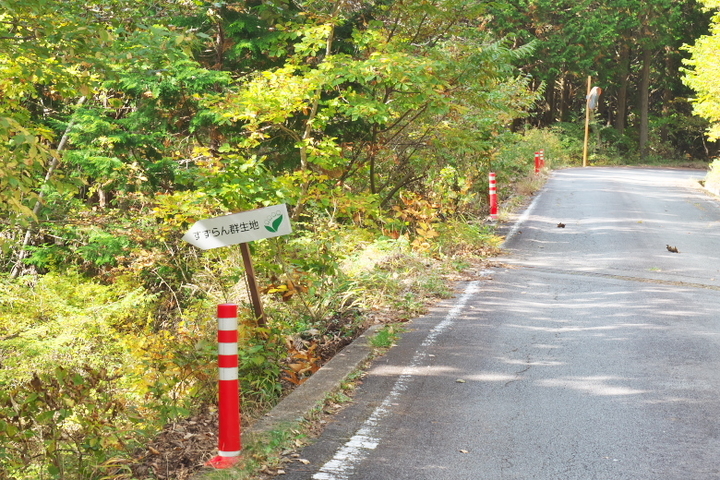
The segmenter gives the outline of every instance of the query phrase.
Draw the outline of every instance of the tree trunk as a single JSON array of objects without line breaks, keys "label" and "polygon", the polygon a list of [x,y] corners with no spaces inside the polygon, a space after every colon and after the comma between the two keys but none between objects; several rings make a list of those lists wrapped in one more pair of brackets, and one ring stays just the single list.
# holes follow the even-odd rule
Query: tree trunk
[{"label": "tree trunk", "polygon": [[620,54],[619,64],[620,68],[620,83],[617,94],[617,105],[615,123],[615,128],[620,135],[623,135],[626,126],[627,108],[627,101],[630,58],[630,46],[626,44],[622,46]]},{"label": "tree trunk", "polygon": [[645,159],[648,154],[649,128],[649,100],[650,74],[652,58],[652,52],[649,46],[645,46],[642,52],[642,61],[641,80],[639,92],[640,100],[640,124],[639,149],[641,158]]},{"label": "tree trunk", "polygon": [[571,110],[570,100],[571,98],[571,82],[566,73],[561,78],[561,88],[560,109],[559,116],[561,122],[567,122],[569,119],[569,113]]},{"label": "tree trunk", "polygon": [[543,127],[550,125],[554,122],[556,114],[556,78],[552,77],[548,82],[546,88],[545,96],[546,102],[546,108],[544,114],[544,123]]},{"label": "tree trunk", "polygon": [[[663,87],[662,114],[664,120],[666,120],[670,117],[671,113],[670,107],[673,99],[673,93],[668,81],[666,81]],[[671,48],[667,45],[665,48],[665,71],[664,78],[669,79],[671,75],[677,76],[677,71],[673,57]],[[669,129],[668,122],[664,121],[660,132],[661,138],[666,143],[669,139]]]}]

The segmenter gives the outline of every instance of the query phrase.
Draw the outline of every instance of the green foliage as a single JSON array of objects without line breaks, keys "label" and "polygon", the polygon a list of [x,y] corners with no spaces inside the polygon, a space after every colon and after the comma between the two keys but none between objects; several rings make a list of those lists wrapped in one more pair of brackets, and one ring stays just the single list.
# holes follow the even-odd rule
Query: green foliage
[{"label": "green foliage", "polygon": [[498,190],[500,198],[508,198],[512,193],[514,184],[534,171],[534,160],[535,152],[544,150],[545,164],[549,169],[580,165],[582,161],[582,130],[571,124],[559,124],[549,129],[527,129],[511,138],[494,152],[491,167],[497,174]]},{"label": "green foliage", "polygon": [[282,387],[281,382],[282,370],[280,362],[286,355],[284,343],[281,339],[280,331],[276,328],[255,329],[253,333],[247,337],[239,349],[239,379],[241,387],[243,407],[248,415],[256,414],[265,410],[276,403],[282,394]]},{"label": "green foliage", "polygon": [[[493,144],[493,133],[510,121],[535,99],[527,93],[527,82],[506,66],[515,54],[501,44],[490,41],[472,29],[453,26],[453,32],[464,41],[434,39],[434,47],[422,52],[414,51],[408,42],[419,35],[435,36],[431,31],[392,33],[377,22],[363,28],[357,27],[345,41],[363,47],[354,56],[338,50],[340,42],[330,24],[310,22],[303,24],[285,24],[283,29],[294,32],[296,43],[284,66],[252,74],[241,80],[233,91],[223,97],[208,96],[209,105],[230,125],[240,126],[248,134],[236,143],[239,149],[265,150],[277,142],[278,136],[286,136],[295,151],[284,148],[282,169],[296,170],[285,175],[295,180],[287,190],[286,200],[300,210],[322,208],[316,201],[331,196],[339,182],[349,193],[381,195],[381,205],[390,201],[402,188],[429,173],[442,169],[448,160],[459,166],[473,165],[469,160]],[[434,11],[428,23],[447,21],[447,12]],[[463,8],[459,2],[448,8]],[[395,12],[383,12],[390,18]]]},{"label": "green foliage", "polygon": [[27,277],[18,282],[2,280],[4,294],[0,300],[0,355],[2,359],[2,369],[0,373],[0,385],[10,385],[14,382],[26,380],[36,371],[50,371],[54,365],[61,364],[69,368],[88,366],[95,368],[110,365],[122,365],[131,361],[121,343],[123,332],[136,332],[140,326],[135,322],[144,322],[154,304],[154,297],[137,287],[120,280],[116,284],[107,286],[96,282],[86,280],[77,274],[48,274],[37,278]]},{"label": "green foliage", "polygon": [[[690,52],[691,58],[685,60],[685,64],[690,68],[685,70],[684,82],[694,90],[697,96],[694,100],[694,113],[710,121],[711,125],[707,132],[710,139],[715,140],[720,139],[720,101],[717,94],[720,89],[717,68],[717,53],[720,48],[720,15],[716,11],[712,20],[710,34],[699,37],[692,46],[686,46],[686,50]],[[717,8],[717,3],[713,0],[706,0],[701,2],[708,8]]]},{"label": "green foliage", "polygon": [[436,204],[443,215],[452,216],[468,210],[471,203],[477,201],[477,197],[471,191],[475,179],[471,177],[468,173],[462,173],[456,168],[452,166],[447,166],[439,170],[436,176],[430,177],[428,180],[429,194],[430,200]]},{"label": "green foliage", "polygon": [[[61,133],[72,130],[74,108],[101,87],[101,83],[114,72],[131,70],[129,66],[138,67],[138,59],[151,63],[168,62],[183,50],[174,48],[191,39],[159,25],[147,26],[130,16],[139,12],[132,9],[124,9],[111,0],[97,2],[91,10],[83,2],[67,1],[59,11],[54,3],[43,0],[22,1],[8,0],[0,17],[0,89],[3,93],[0,103],[0,152],[4,159],[16,159],[6,164],[7,170],[1,171],[0,196],[2,208],[10,207],[8,212],[11,220],[24,224],[34,220],[33,210],[39,189],[45,184],[62,185],[67,181],[53,171],[63,155],[49,147],[50,141],[60,141]],[[109,152],[95,152],[90,163],[112,160]],[[102,95],[106,105],[122,101]],[[106,147],[118,139],[107,137]],[[106,166],[101,167],[105,173],[116,174]]]},{"label": "green foliage", "polygon": [[[592,77],[592,84],[603,89],[599,111],[605,124],[613,124],[620,141],[617,150],[624,154],[638,149],[643,141],[642,155],[651,150],[665,156],[671,150],[701,158],[707,157],[696,130],[687,135],[668,137],[665,130],[651,124],[653,117],[668,121],[672,117],[677,120],[671,104],[689,95],[680,81],[678,68],[685,54],[681,47],[706,32],[708,17],[695,0],[608,0],[600,1],[580,0],[541,0],[535,1],[510,0],[488,4],[491,17],[487,27],[499,35],[512,37],[517,44],[533,43],[536,52],[531,62],[517,63],[534,78],[534,88],[542,91],[545,100],[538,103],[531,120],[532,125],[546,127],[558,121],[583,123],[587,77]],[[647,131],[652,128],[661,140],[647,146]],[[597,156],[617,161],[611,153],[598,151]],[[690,117],[685,111],[681,116]]]},{"label": "green foliage", "polygon": [[266,159],[255,156],[245,157],[232,151],[228,146],[221,149],[225,154],[222,159],[208,161],[198,173],[200,177],[197,181],[202,191],[209,197],[217,200],[228,211],[244,211],[260,206],[267,206],[283,202],[286,195],[285,190],[276,180],[273,174],[265,165]]},{"label": "green foliage", "polygon": [[102,464],[115,453],[128,447],[126,443],[129,427],[125,414],[126,406],[111,386],[118,376],[110,375],[104,368],[97,369],[86,367],[69,368],[57,366],[46,373],[34,374],[30,380],[14,387],[0,389],[0,465],[5,476],[19,480],[42,479],[96,478],[102,471]]},{"label": "green foliage", "polygon": [[37,199],[35,189],[37,177],[43,174],[45,165],[52,155],[51,150],[47,148],[46,142],[51,135],[47,129],[26,122],[22,124],[15,118],[7,116],[8,112],[4,111],[0,105],[0,158],[4,159],[0,167],[0,204],[9,220],[24,223],[33,218],[31,202]]},{"label": "green foliage", "polygon": [[42,224],[41,234],[53,240],[36,246],[27,247],[29,255],[25,263],[36,267],[43,272],[49,271],[62,272],[74,266],[87,274],[105,275],[111,272],[115,275],[122,273],[119,267],[125,264],[127,260],[133,256],[133,251],[138,249],[139,245],[145,235],[143,229],[149,226],[140,224],[132,226],[112,224],[110,218],[103,219],[101,224],[94,225],[90,217],[86,217],[78,224],[48,222]]},{"label": "green foliage", "polygon": [[141,337],[129,336],[123,340],[127,348],[134,356],[135,362],[127,362],[126,381],[133,400],[143,402],[135,407],[137,411],[148,415],[147,419],[136,423],[136,427],[144,426],[146,428],[160,426],[175,419],[189,416],[198,402],[205,403],[213,401],[216,384],[216,366],[217,344],[207,327],[193,335],[189,329],[182,326],[174,331],[162,330],[155,332],[148,328]]},{"label": "green foliage", "polygon": [[377,331],[369,340],[371,345],[376,348],[383,348],[385,349],[391,347],[399,337],[400,332],[402,332],[402,328],[398,325],[386,325]]}]

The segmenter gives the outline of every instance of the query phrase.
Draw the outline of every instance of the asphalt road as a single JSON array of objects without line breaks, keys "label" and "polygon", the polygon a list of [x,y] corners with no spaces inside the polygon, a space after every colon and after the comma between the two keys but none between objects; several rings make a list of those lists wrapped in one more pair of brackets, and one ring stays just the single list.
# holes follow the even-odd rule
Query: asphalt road
[{"label": "asphalt road", "polygon": [[[300,453],[300,460],[286,467],[285,480],[386,479],[560,480],[621,479],[700,480],[720,478],[720,203],[697,188],[702,172],[680,170],[587,168],[558,171],[507,234],[505,266],[483,273],[476,281],[461,285],[458,296],[411,323],[398,345],[373,365],[353,404],[333,419],[320,439]],[[676,246],[680,253],[668,252],[666,245]]]}]

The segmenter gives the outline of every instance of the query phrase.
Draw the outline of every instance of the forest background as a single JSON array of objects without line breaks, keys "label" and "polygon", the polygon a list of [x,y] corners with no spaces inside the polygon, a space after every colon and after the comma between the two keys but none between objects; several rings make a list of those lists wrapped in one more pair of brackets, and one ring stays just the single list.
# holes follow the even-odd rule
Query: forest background
[{"label": "forest background", "polygon": [[[533,153],[543,149],[548,168],[582,165],[587,77],[604,90],[598,109],[592,112],[591,165],[709,166],[708,184],[720,183],[720,164],[715,160],[720,114],[717,56],[720,46],[716,0],[531,0],[492,2],[462,0],[330,1],[65,0],[0,0],[0,460],[0,479],[138,478],[136,453],[168,423],[211,408],[215,398],[215,304],[240,303],[242,328],[240,379],[247,418],[262,414],[371,323],[403,321],[423,312],[428,299],[451,295],[451,276],[496,253],[500,240],[488,216],[488,172],[496,172],[504,213],[523,202],[542,182],[533,172]],[[259,326],[250,305],[240,252],[232,247],[201,252],[180,239],[196,220],[281,203],[289,205],[294,234],[250,245],[269,320]]]}]

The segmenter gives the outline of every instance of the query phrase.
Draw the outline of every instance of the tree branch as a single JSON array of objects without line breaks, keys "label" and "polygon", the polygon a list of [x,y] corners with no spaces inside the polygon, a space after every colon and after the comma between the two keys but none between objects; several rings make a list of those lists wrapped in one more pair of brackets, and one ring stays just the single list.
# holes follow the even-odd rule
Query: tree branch
[{"label": "tree branch", "polygon": [[[60,161],[60,154],[65,148],[71,130],[75,124],[75,120],[71,118],[61,139],[56,150],[56,154],[53,157],[48,167],[43,183],[44,186],[50,181]],[[27,255],[26,248],[30,241],[33,231],[33,227],[29,226],[26,231],[18,254],[18,258],[11,272],[11,278],[17,278],[21,270],[23,261]],[[35,217],[38,214],[42,205],[42,201],[44,197],[44,193],[41,188],[34,206],[32,212]],[[84,96],[77,101],[76,108],[78,108],[86,101],[86,97]]]},{"label": "tree branch", "polygon": [[19,40],[26,41],[30,40],[35,39],[35,36],[27,36],[23,37],[11,36],[0,36],[0,40]]}]

